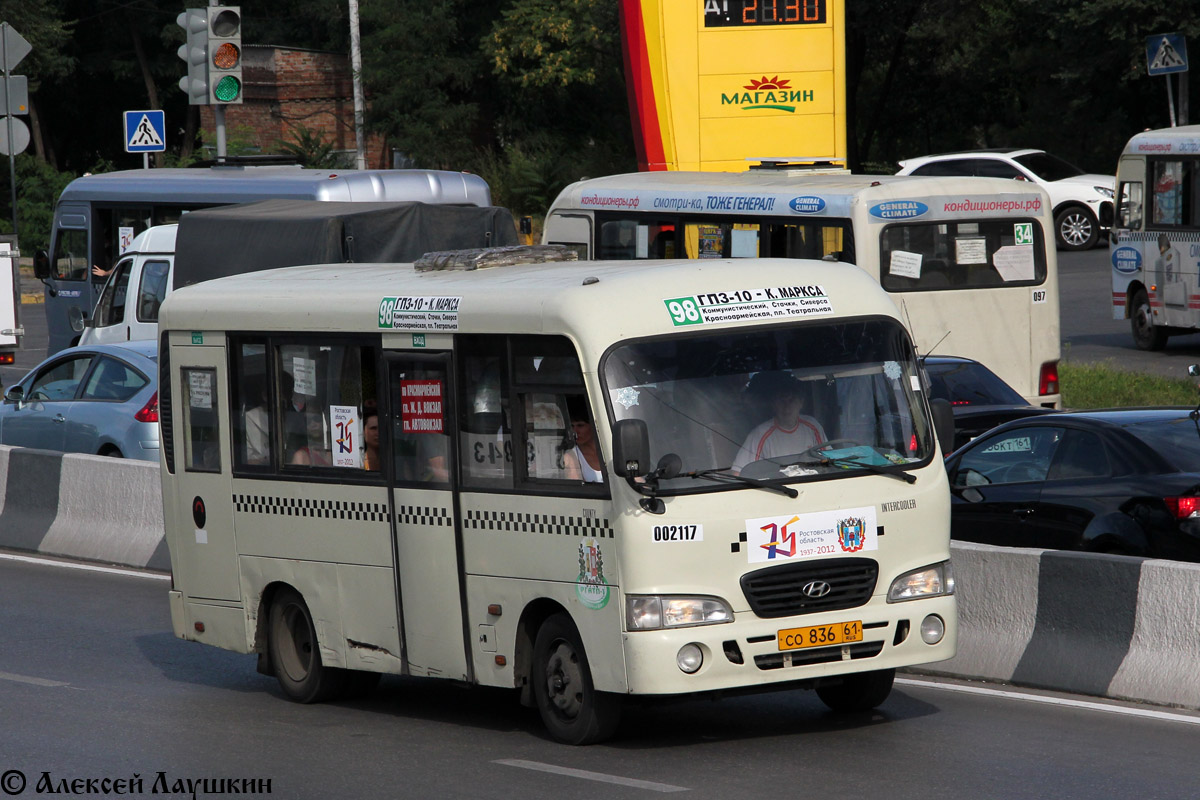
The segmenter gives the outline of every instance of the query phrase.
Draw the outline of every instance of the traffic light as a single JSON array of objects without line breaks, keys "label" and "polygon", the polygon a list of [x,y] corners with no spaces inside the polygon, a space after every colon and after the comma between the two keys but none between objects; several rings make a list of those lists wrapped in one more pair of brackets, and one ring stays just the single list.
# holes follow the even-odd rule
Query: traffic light
[{"label": "traffic light", "polygon": [[187,75],[178,82],[180,87],[188,96],[190,105],[209,105],[208,50],[208,9],[186,9],[177,18],[177,24],[186,31],[186,41],[178,50],[178,55],[187,65]]},{"label": "traffic light", "polygon": [[206,8],[207,20],[208,86],[209,104],[241,104],[243,100],[241,22],[240,6],[211,6]]}]

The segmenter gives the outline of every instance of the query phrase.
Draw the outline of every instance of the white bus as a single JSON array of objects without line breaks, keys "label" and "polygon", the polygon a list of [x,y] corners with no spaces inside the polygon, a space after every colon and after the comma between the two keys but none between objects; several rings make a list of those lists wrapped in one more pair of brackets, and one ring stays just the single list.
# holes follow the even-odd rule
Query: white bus
[{"label": "white bus", "polygon": [[657,172],[628,174],[581,181],[564,188],[548,212],[542,241],[576,247],[581,258],[614,259],[787,257],[828,259],[856,264],[877,279],[900,307],[920,352],[970,357],[985,364],[1033,404],[1057,408],[1061,402],[1057,376],[1060,353],[1058,282],[1051,209],[1045,191],[1031,183],[981,178],[854,175],[844,171],[791,168],[786,164],[736,173],[700,172]]},{"label": "white bus", "polygon": [[1170,335],[1192,333],[1200,328],[1200,178],[1200,126],[1185,126],[1138,133],[1129,140],[1120,158],[1117,170],[1116,212],[1111,253],[1112,273],[1112,318],[1130,320],[1132,337],[1139,350],[1161,350]]},{"label": "white bus", "polygon": [[420,271],[412,265],[334,265],[285,268],[208,281],[169,294],[159,317],[164,514],[173,578],[169,604],[176,636],[258,656],[258,670],[275,676],[289,698],[307,703],[369,688],[383,672],[517,689],[559,741],[585,744],[613,733],[624,697],[812,687],[832,709],[867,709],[887,698],[896,668],[951,658],[956,647],[956,607],[950,570],[948,484],[913,348],[892,302],[865,272],[845,265],[766,259],[732,268],[731,262],[557,263]]}]

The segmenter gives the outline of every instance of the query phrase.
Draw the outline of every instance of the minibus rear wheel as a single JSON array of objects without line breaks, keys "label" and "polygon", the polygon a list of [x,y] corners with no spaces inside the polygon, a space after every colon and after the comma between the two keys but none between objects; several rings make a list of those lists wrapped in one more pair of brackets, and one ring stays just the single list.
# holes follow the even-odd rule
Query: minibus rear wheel
[{"label": "minibus rear wheel", "polygon": [[316,631],[309,611],[300,594],[290,587],[282,587],[276,593],[270,608],[269,644],[273,669],[280,686],[289,698],[300,703],[320,702],[339,694],[344,687],[345,677],[344,671],[326,667],[322,664]]},{"label": "minibus rear wheel", "polygon": [[832,710],[838,712],[859,712],[874,709],[885,701],[891,692],[895,675],[895,669],[887,669],[848,675],[838,684],[817,687],[816,691],[819,698]]},{"label": "minibus rear wheel", "polygon": [[621,704],[617,696],[595,690],[580,635],[569,616],[560,612],[548,618],[538,630],[534,646],[531,678],[536,705],[545,726],[553,738],[566,744],[583,745],[601,741],[611,736],[620,720]]}]

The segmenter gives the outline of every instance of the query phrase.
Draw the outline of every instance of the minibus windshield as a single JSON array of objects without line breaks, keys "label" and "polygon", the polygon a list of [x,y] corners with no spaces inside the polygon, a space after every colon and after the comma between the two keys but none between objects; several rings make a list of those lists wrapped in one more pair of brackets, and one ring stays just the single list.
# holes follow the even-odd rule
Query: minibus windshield
[{"label": "minibus windshield", "polygon": [[612,419],[641,419],[647,424],[652,463],[671,453],[683,462],[678,475],[659,480],[658,494],[671,494],[748,486],[732,477],[785,482],[850,477],[868,473],[902,472],[929,460],[935,449],[919,391],[921,385],[909,337],[897,321],[885,317],[645,339],[620,345],[608,353],[601,366]]}]

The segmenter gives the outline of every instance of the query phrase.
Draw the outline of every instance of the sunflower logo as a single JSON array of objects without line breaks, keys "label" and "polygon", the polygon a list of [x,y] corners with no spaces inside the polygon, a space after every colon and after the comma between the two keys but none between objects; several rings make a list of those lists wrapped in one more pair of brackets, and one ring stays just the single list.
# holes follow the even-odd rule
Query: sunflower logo
[{"label": "sunflower logo", "polygon": [[745,89],[752,91],[762,91],[769,90],[786,89],[790,88],[790,81],[787,79],[781,79],[777,76],[772,78],[768,78],[764,75],[761,80],[751,79],[750,84],[744,86]]}]

